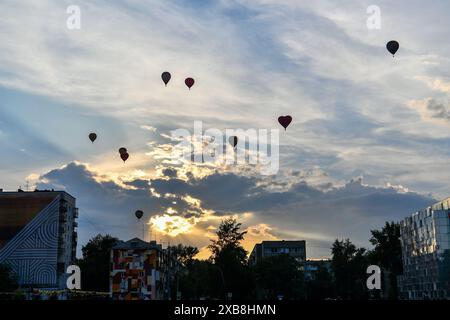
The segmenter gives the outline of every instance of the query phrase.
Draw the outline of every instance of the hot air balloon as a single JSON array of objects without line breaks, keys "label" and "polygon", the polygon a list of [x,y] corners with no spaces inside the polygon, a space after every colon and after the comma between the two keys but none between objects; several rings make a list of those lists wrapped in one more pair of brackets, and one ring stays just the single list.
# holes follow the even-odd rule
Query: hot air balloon
[{"label": "hot air balloon", "polygon": [[142,218],[144,214],[142,210],[138,210],[135,212],[135,216],[136,216],[138,220]]},{"label": "hot air balloon", "polygon": [[281,116],[278,118],[278,122],[284,127],[285,131],[286,129],[292,121],[292,117],[288,115],[286,116]]},{"label": "hot air balloon", "polygon": [[190,78],[186,78],[185,81],[186,86],[189,88],[190,91],[190,88],[194,85],[195,81],[194,79],[189,77]]},{"label": "hot air balloon", "polygon": [[90,133],[89,135],[89,139],[90,139],[92,143],[97,139],[97,134],[95,133]]},{"label": "hot air balloon", "polygon": [[399,43],[397,41],[393,40],[391,41],[389,41],[386,46],[387,50],[394,56],[397,51],[398,51],[399,47]]},{"label": "hot air balloon", "polygon": [[230,136],[228,140],[230,144],[231,144],[233,148],[235,148],[238,142],[238,137],[236,136]]},{"label": "hot air balloon", "polygon": [[162,79],[165,84],[166,87],[171,78],[171,74],[170,73],[166,71],[167,72],[163,72],[161,76]]},{"label": "hot air balloon", "polygon": [[121,158],[124,162],[129,158],[129,154],[125,152],[124,154],[123,152],[120,156]]},{"label": "hot air balloon", "polygon": [[119,154],[122,154],[120,155],[127,153],[127,149],[123,147],[122,146],[119,150]]}]

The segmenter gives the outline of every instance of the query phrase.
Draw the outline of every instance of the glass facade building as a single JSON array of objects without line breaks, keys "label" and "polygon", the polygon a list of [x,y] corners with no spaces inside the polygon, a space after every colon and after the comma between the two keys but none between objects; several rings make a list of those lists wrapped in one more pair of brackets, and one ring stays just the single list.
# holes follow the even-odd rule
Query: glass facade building
[{"label": "glass facade building", "polygon": [[450,197],[431,206],[417,212],[406,218],[400,222],[403,269],[403,275],[398,277],[399,294],[401,299],[419,300],[428,299],[450,299]]}]

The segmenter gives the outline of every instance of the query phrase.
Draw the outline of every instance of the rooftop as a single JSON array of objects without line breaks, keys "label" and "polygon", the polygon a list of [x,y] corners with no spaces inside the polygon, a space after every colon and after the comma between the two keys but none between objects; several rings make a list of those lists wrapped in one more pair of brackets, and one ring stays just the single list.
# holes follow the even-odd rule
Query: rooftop
[{"label": "rooftop", "polygon": [[268,241],[263,241],[259,244],[261,244],[265,246],[299,246],[297,245],[304,246],[305,244],[305,240],[272,240]]},{"label": "rooftop", "polygon": [[146,249],[156,249],[162,251],[162,246],[154,241],[147,242],[142,240],[138,238],[134,238],[127,241],[121,241],[116,244],[112,249],[121,250]]}]

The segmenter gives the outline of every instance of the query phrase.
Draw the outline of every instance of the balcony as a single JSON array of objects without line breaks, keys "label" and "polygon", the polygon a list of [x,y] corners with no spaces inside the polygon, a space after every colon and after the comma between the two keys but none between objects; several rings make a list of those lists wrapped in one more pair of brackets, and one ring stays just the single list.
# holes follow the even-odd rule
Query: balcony
[{"label": "balcony", "polygon": [[59,258],[60,257],[65,255],[65,250],[62,248],[58,248],[57,253]]},{"label": "balcony", "polygon": [[62,223],[66,223],[67,221],[67,217],[65,213],[60,213],[59,218],[59,222]]},{"label": "balcony", "polygon": [[63,238],[59,238],[58,241],[58,247],[64,247],[66,242],[65,243],[65,239]]}]

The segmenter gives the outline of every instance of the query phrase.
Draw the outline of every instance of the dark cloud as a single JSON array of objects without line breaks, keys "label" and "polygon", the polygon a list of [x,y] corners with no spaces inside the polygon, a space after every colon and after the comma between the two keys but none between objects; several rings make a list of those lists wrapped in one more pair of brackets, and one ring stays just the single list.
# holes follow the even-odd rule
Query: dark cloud
[{"label": "dark cloud", "polygon": [[167,168],[162,171],[162,172],[164,175],[164,176],[172,178],[177,177],[177,170],[173,168]]},{"label": "dark cloud", "polygon": [[[333,238],[348,237],[358,243],[367,243],[371,230],[379,227],[386,221],[396,221],[419,209],[431,204],[434,199],[413,192],[401,193],[393,188],[383,188],[364,185],[361,180],[353,180],[340,188],[328,183],[326,189],[314,187],[303,181],[295,183],[285,190],[275,192],[261,186],[257,177],[242,176],[230,173],[217,173],[201,178],[190,177],[187,181],[178,178],[145,180],[139,179],[127,183],[131,188],[124,188],[111,181],[103,182],[96,181],[94,174],[83,164],[71,163],[61,169],[52,170],[41,177],[40,189],[46,188],[65,189],[76,197],[80,208],[80,231],[83,243],[93,234],[104,230],[91,230],[97,226],[126,239],[135,232],[136,223],[132,213],[138,208],[144,210],[147,216],[164,213],[169,206],[186,218],[202,215],[205,209],[212,210],[218,215],[249,212],[253,213],[252,223],[266,223],[276,228],[275,233],[286,237],[302,236],[312,243],[325,243]],[[202,200],[201,208],[186,201],[185,195]],[[150,191],[150,187],[162,197],[156,197]],[[329,254],[329,249],[325,248],[322,254]],[[83,224],[90,227],[86,232],[83,228]]]},{"label": "dark cloud", "polygon": [[125,182],[126,185],[134,187],[140,189],[148,189],[149,183],[149,181],[148,180],[138,179],[136,180]]},{"label": "dark cloud", "polygon": [[430,113],[432,118],[448,120],[450,120],[450,112],[448,104],[447,105],[442,103],[440,103],[433,99],[432,99],[427,103],[427,108]]},{"label": "dark cloud", "polygon": [[77,198],[77,205],[80,209],[80,240],[81,244],[85,243],[90,237],[98,233],[110,233],[125,239],[135,234],[137,226],[134,214],[135,210],[140,209],[144,211],[146,219],[156,214],[161,214],[169,207],[173,208],[179,212],[183,212],[188,217],[201,214],[198,209],[179,197],[156,197],[151,194],[149,181],[140,179],[125,183],[125,184],[134,188],[124,188],[112,181],[97,181],[94,175],[84,164],[71,163],[60,169],[53,170],[41,176],[41,182],[37,184],[37,189],[50,189],[65,190],[72,195]]}]

